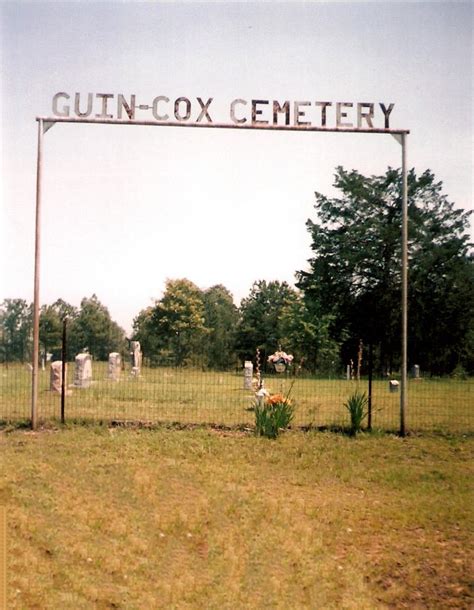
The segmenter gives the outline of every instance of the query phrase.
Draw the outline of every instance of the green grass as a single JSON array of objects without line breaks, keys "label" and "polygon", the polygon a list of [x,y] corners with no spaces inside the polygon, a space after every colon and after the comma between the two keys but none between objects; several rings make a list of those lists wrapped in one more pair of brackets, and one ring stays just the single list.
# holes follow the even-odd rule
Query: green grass
[{"label": "green grass", "polygon": [[473,519],[473,438],[458,436],[400,437],[363,433],[356,438],[332,433],[286,433],[274,442],[248,433],[205,429],[176,431],[73,426],[32,432],[17,429],[0,435],[4,467],[1,502],[7,507],[8,608],[46,610],[192,608],[296,608],[346,609],[419,608],[470,608],[474,600],[469,588]]},{"label": "green grass", "polygon": [[[94,383],[90,389],[73,389],[66,403],[66,417],[70,420],[88,419],[93,420],[141,420],[157,422],[210,423],[232,426],[254,424],[254,414],[248,410],[254,399],[253,392],[243,389],[243,375],[239,373],[224,373],[174,368],[143,369],[142,377],[135,379],[125,372],[118,383],[106,379],[106,363],[93,362]],[[429,431],[474,432],[474,380],[437,380],[423,379],[409,382],[406,419],[408,429]],[[359,384],[340,379],[323,379],[297,378],[291,393],[296,406],[293,426],[340,426],[349,424],[349,417],[343,405],[355,390],[367,391],[367,381],[363,380]],[[0,419],[7,420],[27,419],[30,415],[31,403],[31,374],[23,364],[0,367]],[[396,431],[399,426],[399,393],[389,393],[388,381],[376,380],[373,385],[373,427]],[[39,390],[39,418],[60,417],[60,396],[49,392],[49,371],[40,371]],[[268,376],[266,386],[272,391],[286,393],[291,381],[282,377]],[[69,384],[73,378],[73,364],[69,364],[68,376]]]}]

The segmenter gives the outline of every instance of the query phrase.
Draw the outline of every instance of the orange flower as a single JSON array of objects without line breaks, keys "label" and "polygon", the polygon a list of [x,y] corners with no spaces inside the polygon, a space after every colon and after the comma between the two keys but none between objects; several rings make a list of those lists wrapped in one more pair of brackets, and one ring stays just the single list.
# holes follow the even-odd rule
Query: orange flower
[{"label": "orange flower", "polygon": [[266,398],[267,405],[268,404],[273,405],[279,403],[287,403],[291,402],[281,394],[274,394]]}]

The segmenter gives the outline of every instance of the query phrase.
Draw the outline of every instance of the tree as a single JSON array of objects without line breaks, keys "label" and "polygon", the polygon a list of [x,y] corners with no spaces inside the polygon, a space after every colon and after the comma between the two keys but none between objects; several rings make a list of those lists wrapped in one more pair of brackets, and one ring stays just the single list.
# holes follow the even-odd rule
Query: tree
[{"label": "tree", "polygon": [[108,309],[100,302],[95,294],[90,298],[83,298],[81,302],[80,309],[77,315],[70,325],[68,344],[68,352],[70,357],[86,349],[96,360],[107,360],[110,352],[119,351],[123,351],[125,347],[125,341],[124,332],[111,318]]},{"label": "tree", "polygon": [[21,299],[5,299],[0,306],[1,357],[3,362],[18,361],[23,362],[29,360],[31,356],[32,312],[32,305]]},{"label": "tree", "polygon": [[78,313],[77,308],[63,300],[64,299],[59,298],[51,305],[52,309],[57,313],[62,322],[67,316],[68,321],[73,321],[77,317]]},{"label": "tree", "polygon": [[[342,342],[342,356],[345,361],[356,352],[359,339],[376,346],[379,370],[389,370],[399,365],[400,358],[401,244],[401,172],[389,167],[385,175],[366,177],[355,171],[347,171],[340,167],[336,171],[334,186],[342,191],[342,197],[333,199],[316,192],[316,208],[319,222],[308,220],[307,226],[312,238],[313,257],[309,260],[310,270],[298,272],[298,285],[304,292],[306,302],[322,314],[331,316],[330,331],[332,338]],[[419,178],[412,169],[408,174],[408,198],[410,257],[409,294],[409,360],[434,373],[448,373],[454,365],[454,353],[462,354],[472,321],[473,286],[472,279],[472,261],[468,253],[469,244],[466,232],[470,214],[455,208],[441,192],[442,186],[428,169]],[[452,355],[440,357],[441,350]]]},{"label": "tree", "polygon": [[54,354],[55,357],[59,358],[62,345],[62,331],[63,325],[62,320],[56,309],[52,306],[48,305],[43,305],[40,310],[39,329],[40,350],[45,354],[49,352]]},{"label": "tree", "polygon": [[182,366],[197,360],[202,353],[202,340],[206,332],[205,324],[203,296],[201,291],[194,283],[187,279],[167,279],[164,296],[157,301],[144,328],[154,335],[153,344],[155,352],[154,357],[155,361],[165,361],[171,358],[174,366]]},{"label": "tree", "polygon": [[45,354],[49,352],[53,353],[53,358],[61,358],[62,343],[63,323],[66,317],[70,324],[74,321],[78,314],[77,309],[62,299],[58,299],[51,305],[43,305],[40,310],[39,331],[40,349]]},{"label": "tree", "polygon": [[252,359],[258,347],[262,353],[262,362],[271,353],[277,349],[283,337],[283,330],[281,324],[281,320],[284,309],[291,303],[297,300],[297,292],[285,282],[259,280],[254,283],[248,296],[241,301],[240,310],[240,321],[237,328],[236,347],[241,359]]},{"label": "tree", "polygon": [[153,324],[153,314],[154,308],[150,306],[140,311],[133,321],[133,332],[132,339],[140,342],[141,349],[144,357],[149,365],[156,366],[159,362],[160,344],[158,336],[156,334]]},{"label": "tree", "polygon": [[236,359],[235,350],[235,330],[238,320],[238,310],[234,304],[232,295],[223,285],[215,285],[203,292],[204,316],[204,322],[207,332],[204,337],[204,352],[207,362],[207,366],[211,368],[223,370],[228,368],[235,364]]},{"label": "tree", "polygon": [[282,344],[294,355],[295,360],[300,366],[308,371],[330,373],[337,371],[340,363],[339,358],[340,344],[330,337],[329,328],[333,318],[329,315],[317,315],[309,309],[302,295],[298,294],[297,298],[289,302],[282,310],[280,322]]}]

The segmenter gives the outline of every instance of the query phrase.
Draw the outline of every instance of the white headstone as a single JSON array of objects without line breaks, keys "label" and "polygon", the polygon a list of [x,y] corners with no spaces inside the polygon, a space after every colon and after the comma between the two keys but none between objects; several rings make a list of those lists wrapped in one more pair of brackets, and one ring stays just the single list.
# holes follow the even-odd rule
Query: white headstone
[{"label": "white headstone", "polygon": [[132,369],[131,374],[134,376],[139,376],[141,371],[142,358],[142,354],[140,344],[138,341],[131,341],[130,348],[131,346],[131,353],[130,351]]},{"label": "white headstone", "polygon": [[252,385],[253,377],[253,365],[252,361],[245,361],[244,364],[244,389],[248,390],[252,390],[253,388],[253,383]]},{"label": "white headstone", "polygon": [[395,393],[398,392],[399,385],[399,381],[395,380],[390,380],[389,383],[389,389],[391,393]]},{"label": "white headstone", "polygon": [[62,385],[62,361],[52,361],[50,369],[50,391],[58,393],[61,393]]},{"label": "white headstone", "polygon": [[75,359],[75,363],[74,386],[80,388],[89,388],[92,382],[92,371],[91,358],[90,354],[86,353],[82,353],[77,355]]},{"label": "white headstone", "polygon": [[108,365],[108,379],[115,381],[119,381],[120,377],[121,369],[121,358],[120,353],[114,352],[109,354]]}]

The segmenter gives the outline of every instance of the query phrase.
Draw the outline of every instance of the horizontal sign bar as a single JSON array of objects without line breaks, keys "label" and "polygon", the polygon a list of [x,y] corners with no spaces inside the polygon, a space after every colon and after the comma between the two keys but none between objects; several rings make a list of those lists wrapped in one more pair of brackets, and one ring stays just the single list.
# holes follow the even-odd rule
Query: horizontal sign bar
[{"label": "horizontal sign bar", "polygon": [[409,130],[402,129],[368,128],[354,128],[320,127],[303,125],[295,126],[268,125],[254,124],[245,124],[241,125],[217,123],[190,123],[164,122],[136,120],[110,119],[96,119],[69,117],[36,117],[37,121],[42,121],[49,124],[60,123],[87,124],[104,124],[130,126],[134,125],[143,126],[152,126],[175,127],[181,128],[185,127],[247,130],[283,131],[324,132],[353,133],[373,133],[399,135],[402,134],[410,134]]},{"label": "horizontal sign bar", "polygon": [[[183,96],[172,99],[165,95],[159,95],[145,103],[139,103],[135,94],[126,97],[121,94],[103,93],[87,94],[59,92],[54,95],[52,101],[53,115],[59,119],[102,120],[108,122],[114,120],[126,122],[141,123],[145,118],[161,124],[217,125],[232,125],[240,127],[296,128],[305,130],[309,128],[367,131],[390,130],[390,119],[394,107],[394,103],[310,101],[284,101],[261,99],[246,100],[241,98],[235,98],[229,103],[219,104],[219,110],[214,111],[214,97],[196,97],[190,98]],[[227,114],[223,122],[221,118],[214,123],[214,118],[217,112]]]}]

